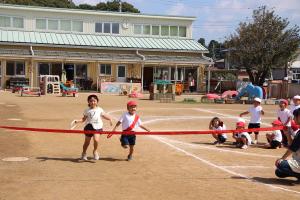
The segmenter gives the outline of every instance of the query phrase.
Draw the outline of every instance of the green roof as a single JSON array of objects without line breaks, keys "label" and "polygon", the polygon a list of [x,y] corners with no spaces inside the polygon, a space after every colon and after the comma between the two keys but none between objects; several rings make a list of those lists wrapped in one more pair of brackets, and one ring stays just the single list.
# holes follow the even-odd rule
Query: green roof
[{"label": "green roof", "polygon": [[67,47],[86,47],[109,48],[136,49],[147,50],[179,51],[183,51],[187,52],[191,51],[196,52],[207,52],[207,49],[193,39],[160,38],[142,37],[115,36],[109,35],[96,35],[86,34],[64,33],[42,32],[7,30],[0,29],[0,43],[9,44],[13,43],[16,44],[41,45],[50,46],[55,45]]}]

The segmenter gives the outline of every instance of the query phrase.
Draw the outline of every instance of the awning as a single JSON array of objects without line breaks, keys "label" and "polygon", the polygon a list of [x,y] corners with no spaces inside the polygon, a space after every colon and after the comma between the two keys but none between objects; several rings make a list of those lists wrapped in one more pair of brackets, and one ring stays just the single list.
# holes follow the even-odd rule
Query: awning
[{"label": "awning", "polygon": [[193,39],[167,38],[143,37],[139,37],[112,35],[83,34],[67,33],[41,32],[28,31],[6,30],[0,29],[0,43],[7,44],[25,44],[29,45],[58,46],[67,48],[70,47],[77,47],[86,48],[90,47],[97,48],[105,48],[112,49],[117,48],[121,50],[122,49],[155,50],[164,51],[173,51],[194,52],[203,53],[208,52],[206,48],[194,40]]}]

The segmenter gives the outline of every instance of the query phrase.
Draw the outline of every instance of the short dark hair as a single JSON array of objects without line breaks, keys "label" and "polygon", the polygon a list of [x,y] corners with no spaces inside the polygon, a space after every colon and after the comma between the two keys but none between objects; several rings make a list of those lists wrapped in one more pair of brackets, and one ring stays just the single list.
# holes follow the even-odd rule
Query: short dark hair
[{"label": "short dark hair", "polygon": [[91,95],[89,95],[87,99],[87,101],[88,101],[93,98],[97,100],[98,103],[99,101],[99,100],[97,96],[98,95],[93,94]]},{"label": "short dark hair", "polygon": [[295,117],[296,117],[300,116],[300,108],[299,108],[293,111],[294,118]]}]

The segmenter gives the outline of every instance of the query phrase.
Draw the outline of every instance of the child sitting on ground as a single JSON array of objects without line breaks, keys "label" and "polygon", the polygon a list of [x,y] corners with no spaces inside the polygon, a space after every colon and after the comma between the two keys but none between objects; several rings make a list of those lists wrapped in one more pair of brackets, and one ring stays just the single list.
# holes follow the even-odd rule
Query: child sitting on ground
[{"label": "child sitting on ground", "polygon": [[[209,125],[209,129],[212,130],[226,130],[226,126],[225,125],[220,119],[221,118],[215,117],[210,121]],[[217,140],[212,144],[220,144],[224,143],[227,139],[227,134],[223,133],[221,134],[212,134],[212,136]]]},{"label": "child sitting on ground", "polygon": [[[282,137],[281,131],[279,130],[274,130],[273,133],[267,133],[266,136],[268,143],[267,145],[266,143],[266,147],[270,149],[277,149],[281,147]],[[282,124],[281,121],[277,120],[275,120],[272,122],[272,126],[274,127],[278,127],[283,125]]]},{"label": "child sitting on ground", "polygon": [[[243,149],[247,149],[250,144],[251,146],[251,138],[248,132],[240,132],[236,134],[233,134],[233,137],[236,141],[236,147]],[[236,123],[236,130],[240,130],[245,129],[245,123],[240,121]]]}]

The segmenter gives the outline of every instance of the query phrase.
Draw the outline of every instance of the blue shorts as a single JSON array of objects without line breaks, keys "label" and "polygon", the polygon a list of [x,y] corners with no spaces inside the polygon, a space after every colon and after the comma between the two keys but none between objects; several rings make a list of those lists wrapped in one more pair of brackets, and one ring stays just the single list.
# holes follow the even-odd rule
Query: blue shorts
[{"label": "blue shorts", "polygon": [[[93,124],[88,124],[84,127],[84,131],[99,131],[100,132],[104,130],[102,129],[94,129],[92,125]],[[86,137],[93,137],[94,134],[85,134]]]},{"label": "blue shorts", "polygon": [[131,146],[135,145],[136,139],[136,135],[121,135],[120,140],[122,146],[127,145],[131,145]]}]

